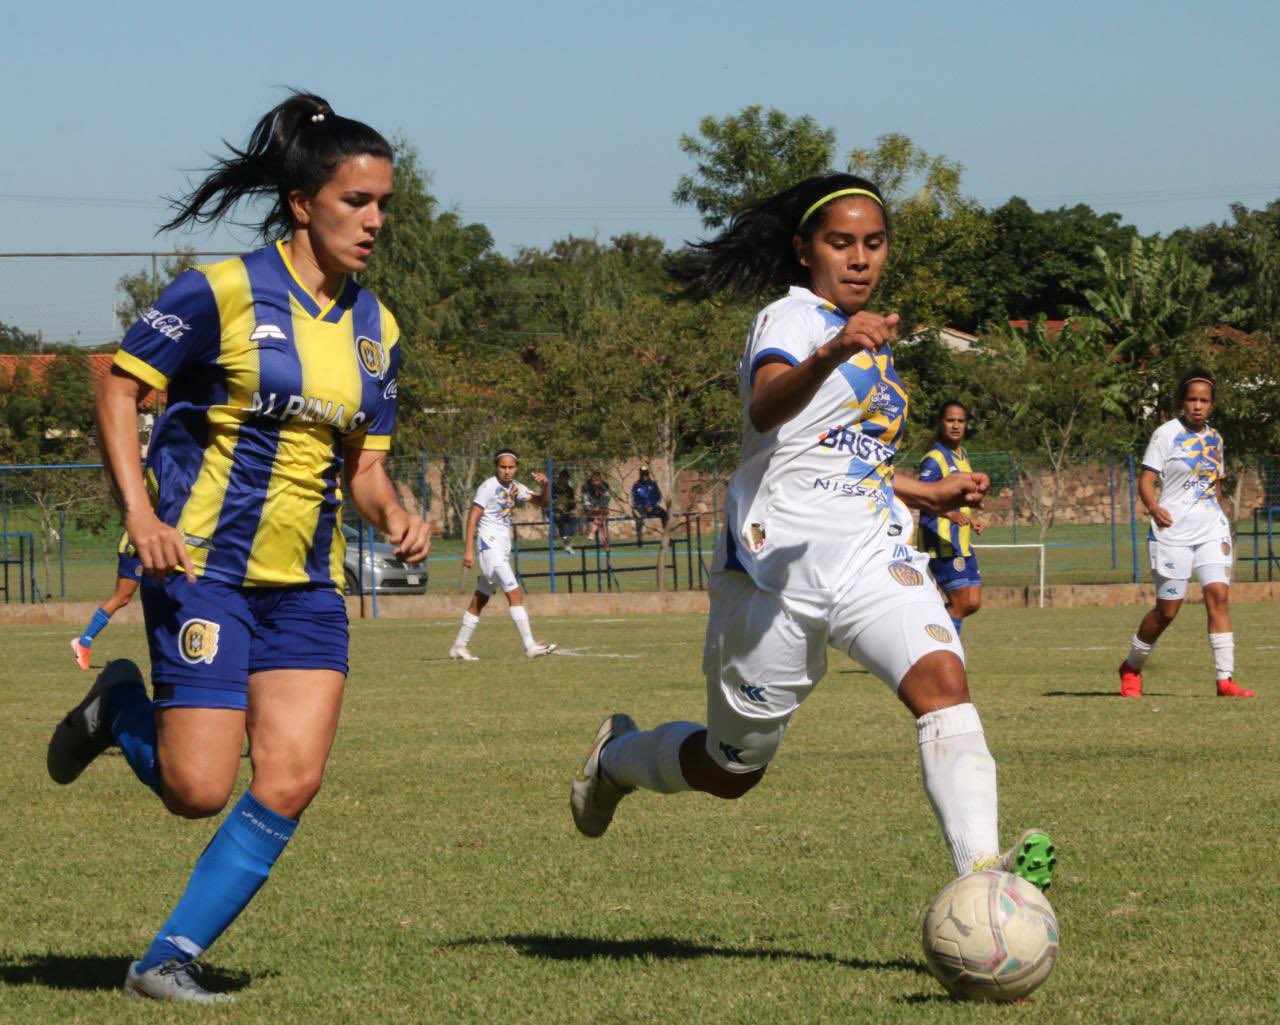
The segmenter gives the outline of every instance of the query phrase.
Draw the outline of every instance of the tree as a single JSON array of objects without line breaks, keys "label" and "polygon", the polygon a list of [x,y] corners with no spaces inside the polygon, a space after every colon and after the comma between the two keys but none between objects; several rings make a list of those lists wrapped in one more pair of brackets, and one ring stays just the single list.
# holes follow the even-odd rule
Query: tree
[{"label": "tree", "polygon": [[898,311],[908,329],[969,322],[978,303],[969,288],[955,278],[950,269],[983,249],[992,231],[977,202],[961,194],[962,165],[941,156],[930,155],[902,133],[880,135],[874,147],[854,149],[848,156],[849,170],[875,182],[885,197],[892,215],[892,234],[888,263],[874,300],[879,308]]},{"label": "tree", "polygon": [[1218,301],[1222,322],[1247,332],[1280,335],[1280,200],[1274,200],[1263,209],[1252,210],[1239,203],[1231,205],[1232,219],[1230,223],[1214,223],[1198,228],[1187,228],[1174,233],[1172,239],[1195,262],[1210,269],[1209,288]]},{"label": "tree", "polygon": [[660,537],[658,588],[666,587],[665,566],[672,526],[680,509],[680,474],[707,461],[739,425],[741,412],[732,383],[734,365],[750,315],[744,310],[728,312],[707,302],[676,302],[666,295],[635,293],[615,309],[598,308],[589,314],[579,335],[542,349],[542,388],[554,401],[551,441],[557,452],[598,457],[602,452],[644,460],[654,467],[657,482],[667,499],[670,518]]},{"label": "tree", "polygon": [[195,250],[189,247],[179,247],[157,268],[124,275],[118,280],[117,287],[124,299],[116,306],[116,315],[123,331],[127,331],[156,300],[163,291],[179,274],[196,265],[197,257]]},{"label": "tree", "polygon": [[983,213],[991,229],[984,246],[950,263],[950,275],[963,284],[976,303],[969,323],[957,322],[957,326],[972,330],[986,323],[997,324],[1010,318],[1032,320],[1041,314],[1051,319],[1063,319],[1089,307],[1084,291],[1101,287],[1104,273],[1094,254],[1100,246],[1113,261],[1125,254],[1137,232],[1132,226],[1121,226],[1118,213],[1097,214],[1085,204],[1045,211],[1034,211],[1024,199],[1015,196],[998,208]]},{"label": "tree", "polygon": [[679,140],[679,149],[697,163],[694,172],[681,175],[671,197],[676,204],[696,207],[707,230],[716,230],[726,225],[733,213],[746,204],[785,189],[806,178],[829,172],[835,152],[835,132],[821,126],[810,116],[791,117],[773,107],[766,111],[758,104],[719,119],[707,115],[698,124],[701,139],[684,133]]},{"label": "tree", "polygon": [[[97,452],[94,437],[93,381],[85,354],[76,352],[48,358],[40,374],[30,365],[22,365],[6,380],[0,378],[0,439],[6,460],[28,465],[97,462]],[[53,544],[66,517],[96,533],[106,527],[110,506],[105,481],[95,473],[89,482],[78,472],[39,469],[24,471],[17,480],[21,495],[35,507],[45,579],[45,594],[50,593],[52,585],[50,558]]]},{"label": "tree", "polygon": [[1102,456],[1114,443],[1115,369],[1108,365],[1106,341],[1101,323],[1092,319],[1070,320],[1057,331],[1048,330],[1042,317],[1025,332],[1001,327],[982,337],[978,352],[963,354],[958,361],[968,391],[988,422],[998,425],[1002,440],[1026,468],[1016,482],[1028,500],[1023,504],[1038,527],[1041,543],[1053,525],[1062,499],[1064,470],[1070,465]]}]

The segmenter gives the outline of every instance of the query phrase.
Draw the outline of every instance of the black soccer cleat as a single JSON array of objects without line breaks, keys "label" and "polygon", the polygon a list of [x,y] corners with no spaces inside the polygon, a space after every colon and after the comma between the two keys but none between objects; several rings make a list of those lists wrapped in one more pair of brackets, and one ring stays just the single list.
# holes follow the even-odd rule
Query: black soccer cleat
[{"label": "black soccer cleat", "polygon": [[114,743],[111,727],[102,714],[102,702],[107,692],[116,687],[136,687],[146,692],[140,668],[127,658],[108,662],[80,703],[68,713],[56,727],[49,743],[47,754],[47,769],[53,781],[60,784],[68,784],[74,781],[95,758]]}]

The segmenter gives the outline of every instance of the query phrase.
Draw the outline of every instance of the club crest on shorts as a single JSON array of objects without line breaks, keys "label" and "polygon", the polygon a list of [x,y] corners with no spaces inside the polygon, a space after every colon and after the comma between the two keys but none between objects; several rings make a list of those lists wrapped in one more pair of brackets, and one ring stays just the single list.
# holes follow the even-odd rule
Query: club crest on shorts
[{"label": "club crest on shorts", "polygon": [[894,562],[889,565],[888,570],[891,577],[899,584],[905,587],[919,586],[923,584],[923,575],[909,564],[902,562]]},{"label": "club crest on shorts", "polygon": [[925,627],[926,633],[933,639],[941,643],[945,643],[949,644],[953,641],[953,637],[950,631],[944,627],[938,624],[930,624]]},{"label": "club crest on shorts", "polygon": [[374,378],[381,379],[387,370],[387,365],[385,349],[381,342],[371,339],[366,336],[358,336],[357,341],[357,347],[359,360],[364,371]]},{"label": "club crest on shorts", "polygon": [[1223,541],[1221,544],[1221,548],[1222,554],[1227,555],[1231,555],[1231,546],[1229,542]]},{"label": "club crest on shorts", "polygon": [[199,663],[212,664],[218,650],[219,625],[205,619],[191,619],[182,624],[178,637],[179,652],[184,661],[194,665]]},{"label": "club crest on shorts", "polygon": [[963,571],[965,567],[965,558],[957,556],[954,559],[952,564],[955,571]]}]

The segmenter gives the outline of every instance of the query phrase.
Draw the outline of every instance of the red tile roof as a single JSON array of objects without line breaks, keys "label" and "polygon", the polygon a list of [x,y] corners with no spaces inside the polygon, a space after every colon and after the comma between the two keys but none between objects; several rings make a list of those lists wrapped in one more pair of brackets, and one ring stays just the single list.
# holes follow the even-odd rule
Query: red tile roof
[{"label": "red tile roof", "polygon": [[[60,354],[24,354],[8,355],[0,354],[0,385],[6,386],[10,384],[20,367],[25,368],[35,382],[43,381],[47,369],[53,365],[53,361],[70,358]],[[95,386],[109,373],[114,354],[86,354],[92,379]],[[157,408],[157,392],[149,391],[140,404],[141,409],[153,411]]]}]

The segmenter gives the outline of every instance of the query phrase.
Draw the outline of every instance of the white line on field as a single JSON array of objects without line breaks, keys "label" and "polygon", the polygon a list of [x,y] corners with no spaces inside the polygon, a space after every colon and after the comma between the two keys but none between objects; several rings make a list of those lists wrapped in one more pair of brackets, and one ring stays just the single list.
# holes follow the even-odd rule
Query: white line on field
[{"label": "white line on field", "polygon": [[634,654],[623,654],[608,652],[594,652],[589,648],[561,648],[556,649],[554,654],[575,657],[586,657],[628,659],[637,659],[641,656]]}]

